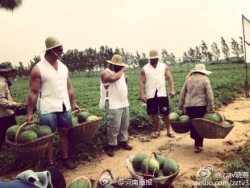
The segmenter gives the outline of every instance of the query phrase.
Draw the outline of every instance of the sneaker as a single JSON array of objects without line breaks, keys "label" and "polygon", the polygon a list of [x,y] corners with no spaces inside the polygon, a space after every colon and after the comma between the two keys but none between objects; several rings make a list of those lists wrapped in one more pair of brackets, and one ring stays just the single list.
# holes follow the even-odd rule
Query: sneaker
[{"label": "sneaker", "polygon": [[113,157],[114,156],[115,146],[107,145],[108,146],[104,147],[104,151],[106,152],[109,157]]},{"label": "sneaker", "polygon": [[68,157],[67,159],[63,159],[63,163],[62,163],[66,168],[71,169],[75,169],[76,167],[76,166]]},{"label": "sneaker", "polygon": [[129,145],[128,145],[127,141],[122,141],[124,142],[119,142],[118,145],[122,148],[126,150],[132,150],[132,147]]}]

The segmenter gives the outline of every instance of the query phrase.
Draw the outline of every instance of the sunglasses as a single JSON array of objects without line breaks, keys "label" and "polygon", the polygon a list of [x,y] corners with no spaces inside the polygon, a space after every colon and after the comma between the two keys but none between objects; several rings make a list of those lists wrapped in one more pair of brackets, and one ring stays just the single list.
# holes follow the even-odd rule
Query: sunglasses
[{"label": "sunglasses", "polygon": [[52,49],[52,50],[56,52],[61,52],[59,53],[63,52],[63,48],[61,47],[56,48]]}]

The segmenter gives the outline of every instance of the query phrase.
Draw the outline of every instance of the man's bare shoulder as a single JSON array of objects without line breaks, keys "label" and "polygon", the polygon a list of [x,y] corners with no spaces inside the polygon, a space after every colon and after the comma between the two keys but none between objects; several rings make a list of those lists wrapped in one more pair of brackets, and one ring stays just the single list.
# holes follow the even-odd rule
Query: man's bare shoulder
[{"label": "man's bare shoulder", "polygon": [[38,67],[38,65],[36,65],[32,68],[31,75],[32,76],[40,76],[40,71]]}]

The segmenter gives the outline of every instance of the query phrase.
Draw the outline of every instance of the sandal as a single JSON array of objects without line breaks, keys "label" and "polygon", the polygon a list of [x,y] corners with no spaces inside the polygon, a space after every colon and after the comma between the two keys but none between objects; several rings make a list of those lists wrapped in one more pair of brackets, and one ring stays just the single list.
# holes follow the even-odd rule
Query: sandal
[{"label": "sandal", "polygon": [[175,136],[171,133],[170,133],[166,135],[167,137],[171,138],[175,138]]},{"label": "sandal", "polygon": [[199,146],[195,147],[194,151],[195,153],[199,153],[203,151],[203,148]]},{"label": "sandal", "polygon": [[160,136],[160,132],[159,132],[155,131],[157,132],[152,133],[151,136],[153,138],[158,138]]}]

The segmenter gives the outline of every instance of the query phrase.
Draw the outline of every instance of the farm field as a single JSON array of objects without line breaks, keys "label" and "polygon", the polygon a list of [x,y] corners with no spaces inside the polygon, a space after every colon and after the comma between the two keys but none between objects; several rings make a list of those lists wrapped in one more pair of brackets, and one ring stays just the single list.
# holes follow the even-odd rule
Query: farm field
[{"label": "farm field", "polygon": [[[81,144],[72,146],[72,158],[80,163],[80,161],[87,161],[97,157],[101,151],[101,147],[105,141],[105,112],[100,110],[98,106],[99,100],[99,76],[96,72],[94,77],[82,77],[71,75],[71,81],[74,88],[75,97],[79,106],[88,110],[92,114],[102,117],[101,126],[95,138],[89,144]],[[244,93],[245,72],[244,65],[239,65],[224,64],[220,65],[207,65],[207,70],[211,70],[213,73],[209,76],[215,97],[216,107],[218,108],[223,105],[227,105],[235,100],[236,95],[240,93]],[[136,136],[136,134],[147,134],[147,132],[152,131],[152,127],[150,118],[146,114],[145,108],[141,105],[139,91],[139,70],[128,70],[129,84],[130,121],[130,134]],[[176,97],[170,100],[170,104],[171,108],[174,108],[178,102],[180,91],[186,76],[191,67],[185,66],[183,67],[170,67],[170,68],[175,84]],[[28,90],[28,79],[20,79],[13,82],[12,92],[15,100],[18,101],[26,102]],[[0,171],[2,175],[10,165],[14,158],[9,148],[5,145],[0,157],[6,156],[3,160],[0,160]],[[57,165],[60,165],[60,149],[55,145],[55,152],[57,160],[59,161]],[[42,168],[44,161],[40,161],[31,166],[37,169]],[[24,117],[18,117],[19,124],[24,123]],[[24,165],[20,165],[15,170],[21,169]]]}]

